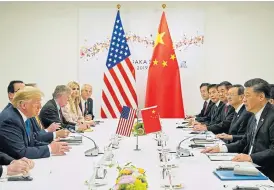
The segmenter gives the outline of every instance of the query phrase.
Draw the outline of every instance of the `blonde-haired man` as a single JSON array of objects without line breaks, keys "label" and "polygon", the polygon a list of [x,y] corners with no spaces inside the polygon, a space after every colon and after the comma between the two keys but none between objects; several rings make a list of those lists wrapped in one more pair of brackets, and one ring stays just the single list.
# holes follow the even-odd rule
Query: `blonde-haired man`
[{"label": "blonde-haired man", "polygon": [[32,133],[30,123],[28,119],[36,116],[37,112],[41,107],[41,100],[43,93],[39,89],[32,87],[25,87],[25,88],[17,92],[14,97],[12,101],[12,105],[3,111],[0,116],[0,151],[6,153],[16,159],[24,157],[34,159],[48,157],[52,154],[59,155],[64,155],[70,148],[67,143],[59,142],[54,141],[48,145],[45,143],[37,142]]}]

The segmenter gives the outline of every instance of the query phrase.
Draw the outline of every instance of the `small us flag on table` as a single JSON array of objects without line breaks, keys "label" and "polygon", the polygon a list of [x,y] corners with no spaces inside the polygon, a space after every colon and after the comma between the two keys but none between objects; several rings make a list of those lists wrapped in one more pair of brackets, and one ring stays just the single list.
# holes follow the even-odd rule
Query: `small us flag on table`
[{"label": "small us flag on table", "polygon": [[134,121],[134,120],[136,116],[137,109],[133,109],[129,107],[125,106],[123,106],[121,114],[118,125],[116,132],[116,134],[124,136],[130,136]]}]

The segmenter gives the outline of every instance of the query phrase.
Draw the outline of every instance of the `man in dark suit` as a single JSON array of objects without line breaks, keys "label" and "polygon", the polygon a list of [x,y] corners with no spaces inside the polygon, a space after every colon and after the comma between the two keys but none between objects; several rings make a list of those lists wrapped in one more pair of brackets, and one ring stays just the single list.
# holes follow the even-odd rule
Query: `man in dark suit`
[{"label": "man in dark suit", "polygon": [[85,120],[89,121],[94,119],[93,108],[93,100],[92,97],[91,99],[92,89],[91,85],[88,84],[84,84],[81,89],[81,100],[79,104],[80,110],[81,108],[82,113],[85,118]]},{"label": "man in dark suit", "polygon": [[235,111],[228,133],[223,133],[216,135],[216,137],[224,140],[228,143],[235,142],[242,139],[246,131],[247,124],[250,118],[253,114],[250,112],[246,111],[245,105],[243,104],[244,92],[244,88],[242,85],[236,84],[238,85],[234,85],[229,89],[228,94],[228,101],[230,105],[234,107]]},{"label": "man in dark suit", "polygon": [[4,153],[0,152],[0,179],[2,178],[4,179],[8,174],[8,176],[12,176],[20,174],[26,175],[34,166],[34,162],[33,161],[26,158],[23,158],[19,160],[16,160]]},{"label": "man in dark suit", "polygon": [[19,159],[23,157],[31,158],[32,159],[48,157],[52,154],[60,155],[64,155],[70,148],[66,143],[53,141],[50,145],[37,141],[34,137],[33,131],[31,129],[31,125],[28,119],[36,116],[37,110],[41,109],[41,98],[43,94],[39,89],[31,87],[25,87],[25,88],[17,92],[14,97],[12,103],[13,105],[4,110],[0,115],[0,151],[6,153],[16,159]]},{"label": "man in dark suit", "polygon": [[198,117],[196,118],[196,122],[193,123],[195,129],[197,129],[201,128],[205,125],[212,125],[217,124],[221,122],[221,118],[220,115],[224,105],[224,103],[219,100],[219,96],[216,84],[212,84],[208,86],[209,95],[211,100],[214,104],[211,109],[210,113],[205,117]]},{"label": "man in dark suit", "polygon": [[228,104],[227,95],[228,91],[231,87],[232,86],[230,82],[226,81],[224,81],[217,85],[218,94],[220,100],[224,105],[220,111],[220,115],[219,113],[218,118],[219,116],[218,121],[220,122],[213,123],[209,123],[207,126],[206,124],[202,125],[195,126],[194,130],[199,131],[211,131],[216,134],[224,132],[225,133],[227,133],[229,129],[230,125],[234,115],[234,108],[230,105]]},{"label": "man in dark suit", "polygon": [[231,161],[244,162],[252,162],[260,166],[260,170],[273,181],[274,181],[274,118],[274,108],[268,101],[270,94],[270,87],[268,83],[262,79],[257,78],[249,80],[245,84],[245,92],[244,103],[246,107],[247,111],[254,113],[254,115],[250,118],[245,136],[240,140],[234,143],[212,147],[206,149],[201,152],[230,152],[241,153],[234,157]]},{"label": "man in dark suit", "polygon": [[66,121],[66,120],[63,116],[61,108],[62,107],[66,106],[68,102],[68,99],[71,93],[71,89],[68,87],[64,85],[58,85],[55,89],[54,93],[53,94],[53,99],[49,100],[43,107],[40,112],[39,117],[43,126],[47,129],[52,123],[59,123],[64,128],[82,131],[86,130],[89,126],[87,124],[81,123],[77,123],[77,124]]},{"label": "man in dark suit", "polygon": [[210,99],[209,97],[208,86],[211,84],[207,83],[202,83],[200,86],[200,92],[201,96],[204,101],[204,102],[201,112],[195,116],[187,116],[186,118],[188,119],[196,117],[207,117],[207,115],[209,115],[211,109],[214,104]]},{"label": "man in dark suit", "polygon": [[[33,133],[36,140],[39,141],[50,143],[51,142],[56,138],[60,137],[61,138],[66,137],[67,132],[62,130],[60,130],[56,132],[56,129],[60,128],[60,126],[54,123],[49,127],[45,130],[41,128],[37,122],[35,117],[33,118],[29,118],[31,126],[31,129]],[[8,86],[8,93],[9,101],[10,101],[7,106],[4,109],[4,110],[12,105],[10,102],[12,102],[14,96],[17,91],[24,88],[26,86],[31,86],[30,84],[26,85],[22,82],[24,81],[11,81]],[[39,110],[38,109],[37,112],[37,116],[39,112]]]}]

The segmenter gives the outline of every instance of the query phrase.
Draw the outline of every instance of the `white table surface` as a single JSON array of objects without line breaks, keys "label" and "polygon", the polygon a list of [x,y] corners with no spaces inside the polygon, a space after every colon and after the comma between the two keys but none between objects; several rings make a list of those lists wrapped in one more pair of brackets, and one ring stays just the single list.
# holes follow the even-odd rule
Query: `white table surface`
[{"label": "white table surface", "polygon": [[[88,188],[84,182],[90,178],[93,171],[93,167],[100,159],[102,155],[95,157],[84,157],[84,151],[93,147],[92,141],[83,138],[83,145],[74,145],[69,153],[65,156],[53,156],[49,158],[35,160],[35,168],[31,171],[31,175],[34,179],[29,182],[0,182],[0,190],[60,190],[64,189],[87,190]],[[221,181],[213,174],[213,170],[222,162],[211,162],[206,155],[200,153],[200,149],[192,149],[194,157],[180,157],[180,167],[176,170],[178,178],[181,182],[186,190],[196,190],[207,189],[211,190],[230,189],[237,185],[249,185],[263,184],[274,185],[270,180],[258,181]],[[163,183],[161,172],[157,143],[153,138],[154,134],[139,137],[139,147],[142,151],[134,151],[136,144],[136,137],[124,138],[120,143],[120,148],[114,151],[114,160],[120,164],[124,164],[130,162],[137,166],[145,169],[150,190],[160,190]],[[94,128],[93,132],[86,133],[84,134],[94,139],[102,152],[105,146],[109,144],[111,135],[115,134],[118,120],[104,120],[104,122]],[[170,119],[162,120],[163,131],[169,136],[168,146],[174,151],[180,141],[189,135],[189,131],[181,129],[176,129],[176,124],[179,120]],[[107,178],[108,184],[97,189],[101,190],[107,190],[114,186],[117,173],[116,167],[108,169]],[[189,142],[187,141],[182,144],[182,147],[188,147]]]}]

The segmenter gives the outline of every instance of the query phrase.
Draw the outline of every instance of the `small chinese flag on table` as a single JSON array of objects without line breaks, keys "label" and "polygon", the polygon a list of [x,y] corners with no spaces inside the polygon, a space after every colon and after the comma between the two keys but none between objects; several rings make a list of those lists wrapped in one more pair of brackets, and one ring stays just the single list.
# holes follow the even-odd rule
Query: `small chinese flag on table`
[{"label": "small chinese flag on table", "polygon": [[157,106],[153,106],[151,107],[145,108],[141,110],[142,117],[144,126],[145,134],[153,133],[156,132],[161,131],[161,126],[160,122],[159,111]]}]

